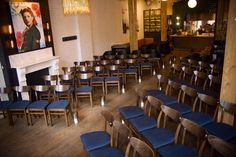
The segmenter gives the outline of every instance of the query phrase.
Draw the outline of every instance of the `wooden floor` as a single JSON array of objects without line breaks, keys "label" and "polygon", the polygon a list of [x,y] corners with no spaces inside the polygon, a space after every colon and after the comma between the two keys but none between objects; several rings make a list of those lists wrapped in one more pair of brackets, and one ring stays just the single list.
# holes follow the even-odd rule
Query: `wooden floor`
[{"label": "wooden floor", "polygon": [[79,117],[79,121],[76,126],[72,118],[71,120],[71,124],[68,128],[65,123],[64,117],[57,118],[53,119],[54,126],[50,127],[45,125],[43,118],[38,118],[33,120],[34,126],[27,126],[24,118],[16,118],[15,125],[10,127],[6,119],[0,119],[0,157],[15,157],[13,156],[23,157],[81,157],[83,149],[80,139],[80,135],[86,132],[98,130],[102,130],[104,125],[100,112],[104,108],[106,108],[113,112],[116,118],[119,119],[117,111],[118,107],[128,105],[134,105],[136,101],[136,97],[134,91],[134,87],[142,85],[143,86],[156,87],[156,83],[154,75],[151,77],[149,71],[143,80],[141,84],[135,84],[131,79],[129,82],[125,94],[118,94],[116,89],[114,88],[111,93],[106,96],[106,103],[105,107],[101,107],[100,102],[100,93],[99,89],[95,90],[94,101],[94,107],[91,108],[89,102],[85,100],[81,102],[78,108]]}]

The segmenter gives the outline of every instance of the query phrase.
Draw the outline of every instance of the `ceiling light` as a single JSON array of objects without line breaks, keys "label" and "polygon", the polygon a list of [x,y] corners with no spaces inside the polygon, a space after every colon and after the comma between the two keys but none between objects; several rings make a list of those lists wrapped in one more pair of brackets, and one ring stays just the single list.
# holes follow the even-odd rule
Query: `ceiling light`
[{"label": "ceiling light", "polygon": [[197,1],[195,0],[189,0],[188,3],[189,8],[193,8],[196,7],[197,3]]}]

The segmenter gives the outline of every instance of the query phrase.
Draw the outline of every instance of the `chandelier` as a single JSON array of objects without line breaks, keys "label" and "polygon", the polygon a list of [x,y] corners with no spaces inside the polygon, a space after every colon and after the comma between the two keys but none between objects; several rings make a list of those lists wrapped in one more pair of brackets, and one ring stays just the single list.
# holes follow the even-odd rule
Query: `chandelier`
[{"label": "chandelier", "polygon": [[89,4],[89,0],[63,0],[63,2],[64,14],[67,15],[80,13],[81,14],[85,14],[90,12]]}]

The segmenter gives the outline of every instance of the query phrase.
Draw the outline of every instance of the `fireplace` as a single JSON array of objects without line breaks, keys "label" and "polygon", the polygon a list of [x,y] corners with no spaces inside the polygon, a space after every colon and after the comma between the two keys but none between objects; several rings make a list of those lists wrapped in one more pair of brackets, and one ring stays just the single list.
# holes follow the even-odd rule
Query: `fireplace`
[{"label": "fireplace", "polygon": [[[29,84],[27,84],[26,75],[43,69],[48,68],[48,73],[51,75],[58,75],[59,73],[59,57],[57,56],[53,56],[52,48],[51,47],[49,48],[42,49],[20,54],[9,56],[10,64],[11,64],[11,68],[16,68],[17,78],[20,86],[25,86]],[[27,94],[23,94],[22,99],[27,100],[29,99],[29,96]]]}]

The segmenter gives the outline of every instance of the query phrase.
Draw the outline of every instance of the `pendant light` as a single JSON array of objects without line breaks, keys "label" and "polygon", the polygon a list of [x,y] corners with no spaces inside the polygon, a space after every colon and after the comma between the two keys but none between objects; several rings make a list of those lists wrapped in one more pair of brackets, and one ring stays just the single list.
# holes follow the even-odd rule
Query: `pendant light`
[{"label": "pendant light", "polygon": [[188,3],[189,8],[193,8],[196,7],[197,3],[197,1],[195,0],[189,0]]}]

